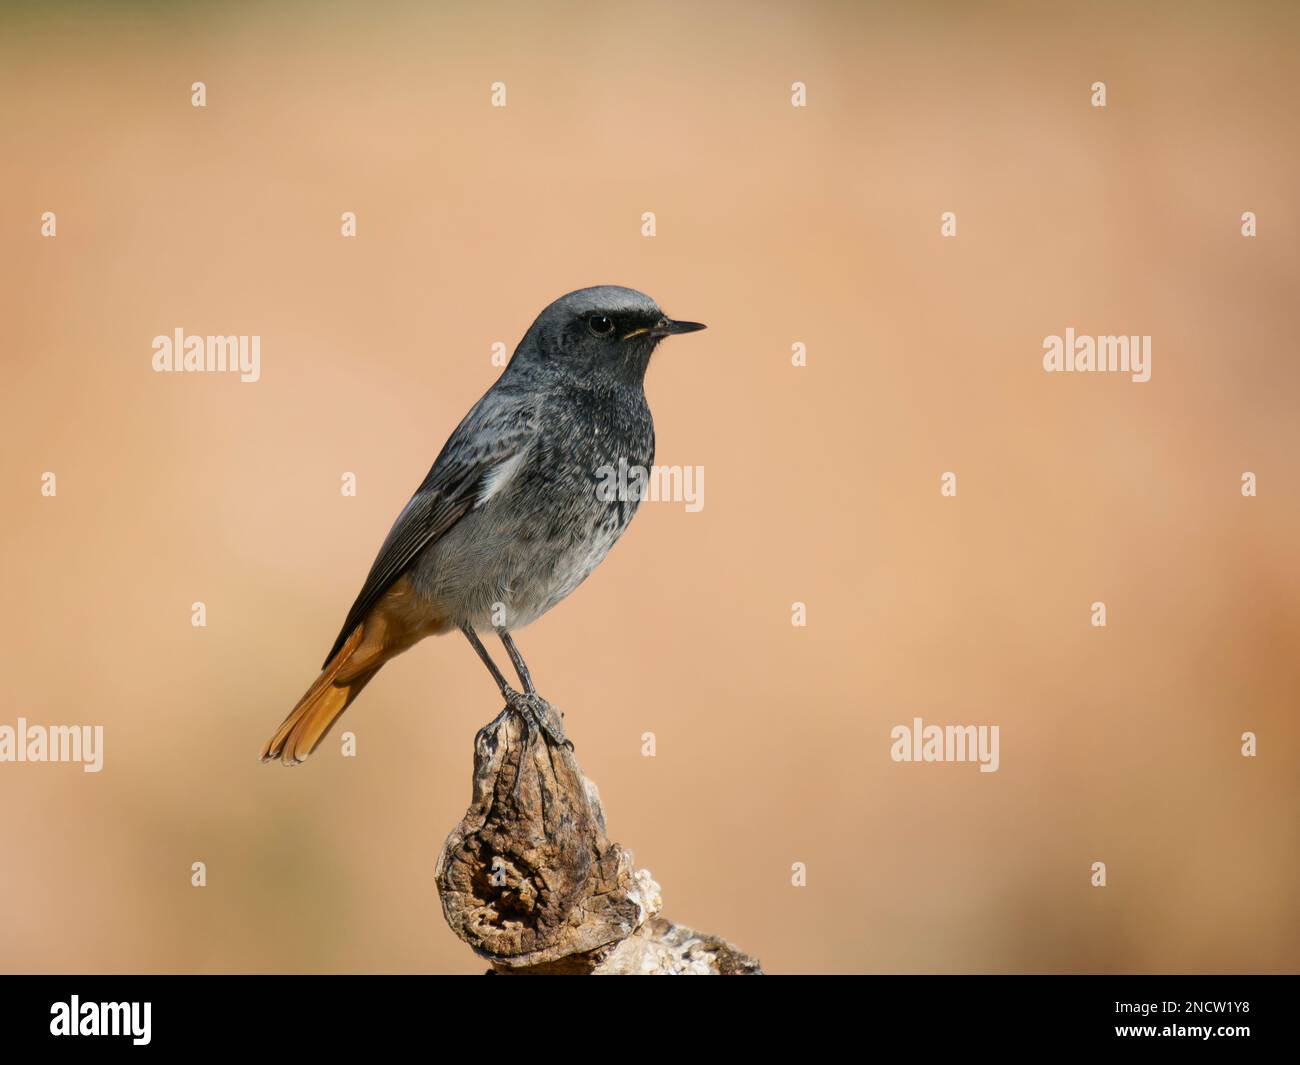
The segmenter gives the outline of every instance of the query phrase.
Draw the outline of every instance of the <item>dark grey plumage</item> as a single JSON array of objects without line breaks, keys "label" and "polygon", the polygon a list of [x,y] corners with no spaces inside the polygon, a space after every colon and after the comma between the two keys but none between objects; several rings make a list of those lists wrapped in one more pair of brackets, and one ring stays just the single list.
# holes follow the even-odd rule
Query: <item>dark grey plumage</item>
[{"label": "dark grey plumage", "polygon": [[572,292],[551,304],[529,328],[500,378],[475,405],[452,434],[425,479],[391,529],[326,661],[333,658],[352,632],[399,577],[407,573],[417,593],[450,625],[511,630],[529,624],[575,589],[601,561],[626,528],[638,506],[637,498],[600,499],[602,470],[653,465],[654,430],[642,383],[654,348],[664,336],[704,328],[694,323],[671,322],[650,297],[625,287],[601,286]]}]

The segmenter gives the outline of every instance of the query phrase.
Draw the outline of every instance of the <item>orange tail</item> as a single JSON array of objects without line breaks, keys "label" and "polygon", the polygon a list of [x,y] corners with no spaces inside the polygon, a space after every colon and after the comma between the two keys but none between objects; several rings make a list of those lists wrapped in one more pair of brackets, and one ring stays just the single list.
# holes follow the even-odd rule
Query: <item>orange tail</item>
[{"label": "orange tail", "polygon": [[446,629],[447,625],[427,601],[417,595],[406,577],[401,577],[355,629],[264,747],[261,756],[264,762],[279,759],[286,765],[300,764],[314,751],[336,721],[387,660],[401,653],[426,636]]},{"label": "orange tail", "polygon": [[373,667],[358,674],[344,668],[362,641],[363,626],[358,626],[346,643],[328,664],[263,748],[261,758],[264,762],[279,759],[286,765],[300,764],[309,756],[383,663],[382,659]]}]

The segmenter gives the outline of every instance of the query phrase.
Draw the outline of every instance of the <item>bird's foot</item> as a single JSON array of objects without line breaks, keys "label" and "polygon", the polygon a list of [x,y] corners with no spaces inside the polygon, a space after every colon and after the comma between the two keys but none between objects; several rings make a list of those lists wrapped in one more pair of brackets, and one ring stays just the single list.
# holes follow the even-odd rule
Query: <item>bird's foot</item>
[{"label": "bird's foot", "polygon": [[564,734],[562,727],[559,723],[561,716],[560,712],[536,693],[522,693],[508,687],[504,693],[508,709],[518,714],[525,728],[526,742],[530,745],[540,732],[549,746],[568,748],[569,752],[574,750],[574,746]]}]

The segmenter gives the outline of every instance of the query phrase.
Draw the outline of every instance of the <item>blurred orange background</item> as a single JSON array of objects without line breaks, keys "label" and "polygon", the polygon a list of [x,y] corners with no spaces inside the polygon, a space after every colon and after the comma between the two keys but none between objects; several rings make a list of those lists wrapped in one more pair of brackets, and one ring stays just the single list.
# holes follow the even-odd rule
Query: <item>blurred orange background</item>
[{"label": "blurred orange background", "polygon": [[[259,765],[258,749],[312,679],[387,530],[459,418],[496,377],[491,344],[513,345],[549,300],[589,283],[632,285],[709,331],[661,346],[647,380],[661,464],[705,467],[705,508],[648,502],[611,557],[574,596],[518,637],[543,693],[563,708],[584,769],[600,787],[611,832],[662,885],[668,917],[733,940],[775,972],[1295,971],[1300,961],[1300,563],[1297,310],[1298,10],[1288,4],[344,4],[190,5],[6,4],[0,17],[0,302],[5,384],[0,724],[103,724],[106,766],[0,764],[0,969],[47,972],[482,972],[444,923],[431,882],[436,852],[469,801],[471,737],[500,707],[490,680],[462,638],[430,640],[387,667],[304,768]],[[1153,379],[1043,373],[1042,338],[1066,331],[1152,335]],[[153,372],[151,340],[174,331],[261,335],[261,380]],[[1000,726],[1001,769],[891,762],[889,729],[912,721]],[[342,731],[357,733],[358,758],[340,756]],[[192,862],[207,863],[208,887],[190,887]],[[1258,237],[1240,235],[1242,211],[1258,214]],[[1108,887],[1090,886],[1092,862],[1107,863]],[[340,237],[342,212],[357,213],[358,236]],[[944,471],[958,474],[957,498],[939,495]],[[957,237],[940,236],[941,212],[956,212]],[[43,211],[57,213],[57,238],[40,236]],[[1107,107],[1089,105],[1092,82],[1107,83]],[[1258,498],[1241,496],[1242,472],[1258,475]],[[807,108],[791,107],[792,82],[807,84]]]}]

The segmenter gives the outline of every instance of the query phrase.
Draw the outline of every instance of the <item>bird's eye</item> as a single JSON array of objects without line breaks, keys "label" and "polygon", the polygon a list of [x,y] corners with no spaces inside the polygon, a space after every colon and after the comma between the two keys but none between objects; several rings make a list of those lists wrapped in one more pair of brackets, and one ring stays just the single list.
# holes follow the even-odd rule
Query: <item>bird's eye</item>
[{"label": "bird's eye", "polygon": [[614,324],[609,317],[601,315],[593,315],[588,320],[588,325],[590,330],[594,335],[603,337],[608,336],[614,331]]}]

